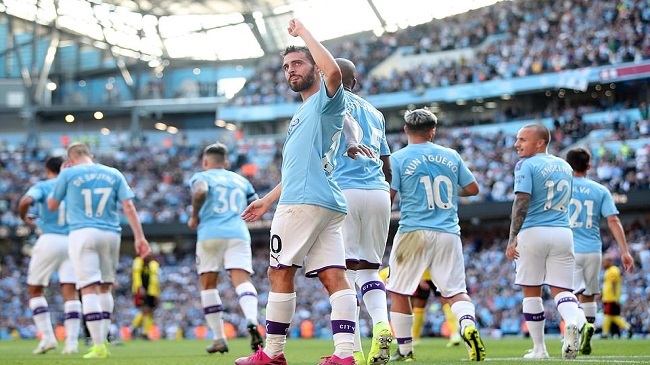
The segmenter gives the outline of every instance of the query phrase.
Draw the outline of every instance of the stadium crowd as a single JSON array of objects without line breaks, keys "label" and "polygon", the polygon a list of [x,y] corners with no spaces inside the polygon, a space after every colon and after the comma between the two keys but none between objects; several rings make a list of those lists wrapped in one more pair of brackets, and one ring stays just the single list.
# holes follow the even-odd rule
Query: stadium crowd
[{"label": "stadium crowd", "polygon": [[[462,232],[467,271],[468,291],[476,304],[478,320],[482,330],[497,338],[503,335],[523,335],[521,312],[522,294],[514,284],[514,268],[504,256],[508,227],[483,228],[477,227],[464,227]],[[161,263],[160,274],[161,296],[154,318],[163,338],[196,338],[196,328],[205,325],[199,297],[198,278],[193,254],[161,253],[157,258]],[[637,270],[624,276],[622,303],[623,315],[632,326],[636,335],[650,334],[650,235],[647,222],[634,221],[625,226],[630,250],[637,264]],[[29,257],[5,256],[0,274],[0,339],[23,338],[35,338],[36,332],[29,308],[24,305],[26,300],[25,281]],[[330,337],[328,294],[323,290],[313,290],[313,280],[297,274],[296,289],[305,294],[298,300],[295,319],[290,330],[292,337],[299,337],[301,325],[304,321],[312,321],[314,337]],[[114,333],[118,333],[118,327],[129,327],[137,312],[130,289],[132,257],[121,257],[118,269],[118,286],[115,290]],[[226,278],[219,285],[225,309],[224,320],[235,327],[239,336],[246,336],[246,321],[238,306],[236,294],[230,288],[230,284]],[[268,253],[265,247],[254,247],[254,282],[258,290],[261,309],[265,305],[270,285],[265,273],[268,265]],[[427,335],[440,335],[444,318],[438,301],[429,301],[425,331]],[[57,325],[63,322],[62,306],[58,283],[55,278],[45,296],[52,307],[53,323]],[[552,305],[548,305],[546,315],[547,333],[559,333],[558,313]],[[608,230],[604,230],[604,255],[616,254],[617,246]],[[367,337],[371,332],[369,319],[362,309],[361,329]],[[548,292],[543,300],[554,301]],[[264,312],[259,319],[263,323]]]},{"label": "stadium crowd", "polygon": [[[650,59],[650,39],[646,35],[650,30],[650,10],[644,0],[591,1],[579,0],[557,2],[549,1],[523,0],[499,2],[495,5],[376,37],[372,35],[337,42],[329,46],[335,56],[349,59],[354,62],[360,75],[360,96],[403,91],[416,91],[430,88],[503,79],[596,66]],[[298,101],[297,94],[291,91],[285,82],[279,57],[270,57],[259,64],[255,76],[250,78],[243,88],[232,100],[233,105],[249,105],[283,103]],[[445,50],[474,47],[476,51],[474,59],[446,59],[405,70],[393,70],[389,76],[373,77],[370,72],[382,61],[402,47],[408,47],[412,53],[427,54]],[[490,36],[497,36],[483,47],[476,47]]]},{"label": "stadium crowd", "polygon": [[[120,169],[125,175],[135,194],[141,221],[145,224],[179,222],[186,223],[189,218],[190,198],[187,182],[192,173],[200,169],[200,152],[207,143],[201,144],[191,143],[181,138],[177,144],[168,147],[154,144],[143,147],[116,147],[116,151],[97,157],[100,162]],[[470,198],[462,198],[461,203],[500,201],[508,201],[513,199],[513,169],[517,159],[514,147],[514,134],[504,132],[484,133],[461,127],[450,128],[441,127],[436,136],[436,142],[459,151],[476,177],[480,187],[480,195]],[[590,144],[595,163],[589,176],[606,185],[613,192],[624,192],[650,189],[650,165],[648,159],[650,144],[635,150],[623,142],[618,149],[612,150],[603,144]],[[41,178],[42,162],[46,156],[43,150],[10,150],[0,148],[0,225],[13,226],[22,224],[15,208],[26,186],[30,186]],[[232,169],[246,175],[262,197],[280,181],[281,142],[259,142],[241,141],[235,144],[231,140],[230,147],[233,152]],[[580,116],[586,109],[574,108],[565,110],[556,117],[551,153],[557,153],[586,136],[595,126],[582,121]],[[620,120],[614,117],[598,128],[611,128],[615,131],[610,139],[622,141],[633,140],[650,136],[648,115],[644,119],[630,121]],[[387,139],[392,151],[396,151],[406,145],[406,136],[402,133],[388,133]],[[256,165],[255,171],[249,173],[245,167],[251,164]]]}]

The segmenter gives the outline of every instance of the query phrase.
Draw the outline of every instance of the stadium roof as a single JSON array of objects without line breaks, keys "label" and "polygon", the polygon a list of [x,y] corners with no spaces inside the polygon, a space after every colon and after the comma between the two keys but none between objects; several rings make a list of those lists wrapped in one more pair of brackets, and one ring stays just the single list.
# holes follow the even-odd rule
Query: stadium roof
[{"label": "stadium roof", "polygon": [[113,53],[148,61],[167,59],[226,60],[261,57],[268,52],[275,52],[296,41],[286,33],[287,21],[296,16],[307,24],[319,40],[326,40],[365,31],[374,31],[378,34],[418,24],[494,3],[498,0],[458,0],[446,3],[443,10],[439,2],[427,0],[183,0],[3,0],[0,4],[0,11],[11,16],[59,29],[63,32],[87,38],[95,47],[110,48]]}]

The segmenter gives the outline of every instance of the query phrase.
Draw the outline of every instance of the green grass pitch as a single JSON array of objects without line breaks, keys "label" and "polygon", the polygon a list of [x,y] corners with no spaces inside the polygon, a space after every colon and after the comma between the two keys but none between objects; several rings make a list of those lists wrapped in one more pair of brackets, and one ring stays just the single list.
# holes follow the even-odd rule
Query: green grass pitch
[{"label": "green grass pitch", "polygon": [[[58,349],[43,355],[32,355],[31,350],[37,346],[37,341],[21,340],[0,342],[0,365],[56,365],[100,363],[114,365],[209,365],[232,364],[236,358],[250,353],[247,340],[243,339],[229,340],[230,352],[226,354],[207,354],[203,348],[210,342],[201,340],[157,341],[132,341],[110,348],[111,358],[99,360],[84,360],[80,357],[88,348],[80,343],[80,355],[60,355],[61,343]],[[594,339],[592,356],[579,356],[574,362],[582,364],[650,364],[650,340],[634,339],[610,339],[606,340]],[[446,340],[427,338],[420,341],[415,348],[416,361],[409,363],[414,365],[427,364],[468,364],[467,353],[463,345],[452,348],[445,348]],[[527,349],[531,347],[531,340],[515,338],[497,339],[484,339],[487,350],[487,364],[522,364],[541,363],[537,361],[525,360],[521,358]],[[334,346],[330,340],[310,340],[289,338],[285,354],[290,365],[315,365],[320,363],[320,357],[331,354]],[[546,338],[547,346],[552,359],[543,361],[554,363],[563,362],[560,355],[561,343],[558,338]],[[364,348],[366,352],[370,347],[369,340],[364,340]]]}]

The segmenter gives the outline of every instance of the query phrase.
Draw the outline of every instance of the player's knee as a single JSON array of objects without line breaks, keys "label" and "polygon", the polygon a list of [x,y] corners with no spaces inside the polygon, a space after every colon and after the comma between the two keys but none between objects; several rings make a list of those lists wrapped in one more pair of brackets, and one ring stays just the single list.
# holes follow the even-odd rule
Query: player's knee
[{"label": "player's knee", "polygon": [[348,281],[345,274],[345,270],[337,268],[329,268],[318,273],[318,277],[325,287],[330,294],[342,290],[347,289],[351,289],[350,283]]}]

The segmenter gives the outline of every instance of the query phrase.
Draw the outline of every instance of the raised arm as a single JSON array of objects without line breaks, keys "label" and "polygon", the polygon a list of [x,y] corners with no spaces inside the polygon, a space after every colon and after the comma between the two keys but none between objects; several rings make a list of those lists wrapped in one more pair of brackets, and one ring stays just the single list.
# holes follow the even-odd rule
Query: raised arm
[{"label": "raised arm", "polygon": [[342,75],[338,65],[328,50],[317,40],[313,36],[309,30],[305,28],[301,21],[297,19],[292,19],[289,23],[288,31],[291,36],[300,37],[305,43],[312,55],[316,64],[323,74],[325,78],[325,83],[328,96],[332,97],[338,90],[342,82]]}]

